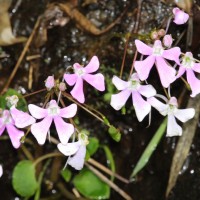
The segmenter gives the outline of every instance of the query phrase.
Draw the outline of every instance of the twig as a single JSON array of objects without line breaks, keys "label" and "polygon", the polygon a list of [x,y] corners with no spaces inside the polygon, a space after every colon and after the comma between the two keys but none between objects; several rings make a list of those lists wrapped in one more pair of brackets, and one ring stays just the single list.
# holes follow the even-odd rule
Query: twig
[{"label": "twig", "polygon": [[[66,189],[66,187],[63,183],[59,182],[56,184],[57,187],[63,195],[67,200],[77,200],[76,196],[75,196],[70,192]],[[81,198],[77,198],[80,200],[88,200],[86,198],[80,197]]]},{"label": "twig", "polygon": [[32,41],[34,35],[40,23],[40,17],[39,17],[36,22],[32,32],[27,41],[21,54],[11,74],[2,91],[1,90],[1,94],[2,94],[6,91],[14,77],[20,65],[23,60],[26,53]]},{"label": "twig", "polygon": [[87,161],[87,162],[91,164],[100,169],[106,173],[112,176],[113,176],[119,180],[127,184],[131,182],[127,179],[126,179],[118,174],[117,174],[113,172],[109,169],[100,163],[95,160],[91,158]]},{"label": "twig", "polygon": [[96,169],[87,163],[84,164],[96,175],[104,182],[107,184],[118,193],[125,199],[128,200],[132,200],[132,198],[124,191],[120,188],[114,183],[111,181],[105,176]]},{"label": "twig", "polygon": [[135,53],[132,64],[129,76],[129,80],[133,72],[135,61],[137,57],[138,51],[136,49]]},{"label": "twig", "polygon": [[30,96],[34,95],[47,90],[46,88],[39,90],[25,95],[22,97],[26,98]]}]

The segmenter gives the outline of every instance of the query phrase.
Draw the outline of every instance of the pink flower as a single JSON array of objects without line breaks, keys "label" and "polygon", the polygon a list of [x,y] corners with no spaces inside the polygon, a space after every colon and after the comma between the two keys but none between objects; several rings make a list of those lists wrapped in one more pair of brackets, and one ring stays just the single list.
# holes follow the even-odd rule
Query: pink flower
[{"label": "pink flower", "polygon": [[183,58],[181,63],[180,66],[177,76],[177,78],[181,77],[186,71],[186,74],[187,80],[191,88],[192,92],[191,97],[195,97],[196,95],[200,93],[200,80],[195,77],[195,73],[193,72],[197,72],[200,73],[200,63],[195,63],[194,59],[193,58],[193,54],[190,52],[186,52],[186,53]]},{"label": "pink flower", "polygon": [[174,19],[174,21],[172,21],[178,25],[181,25],[186,23],[188,21],[189,17],[189,15],[183,11],[181,10],[177,7],[173,9]]},{"label": "pink flower", "polygon": [[99,61],[97,57],[98,56],[93,56],[92,58],[86,67],[82,67],[80,64],[76,63],[73,66],[75,74],[65,74],[64,77],[65,81],[71,86],[75,84],[75,85],[71,92],[71,95],[81,103],[84,103],[85,101],[85,97],[83,91],[83,79],[98,90],[100,91],[104,91],[105,89],[104,76],[101,74],[100,73],[96,74],[90,74],[98,70],[99,66]]},{"label": "pink flower", "polygon": [[1,164],[0,167],[0,178],[3,174],[3,169]]},{"label": "pink flower", "polygon": [[175,97],[171,97],[169,101],[165,104],[159,101],[154,97],[152,97],[148,99],[148,101],[149,103],[160,112],[160,114],[164,116],[168,116],[167,129],[167,136],[171,137],[172,136],[181,136],[182,134],[182,129],[177,123],[175,119],[176,118],[180,120],[181,122],[185,122],[189,120],[194,117],[195,113],[195,111],[193,108],[183,109],[178,109],[177,99]]},{"label": "pink flower", "polygon": [[171,34],[168,34],[164,36],[163,39],[163,43],[165,47],[170,48],[173,42],[173,38],[172,38]]},{"label": "pink flower", "polygon": [[55,85],[55,83],[54,76],[48,76],[48,77],[45,82],[45,87],[48,89],[46,90],[51,90]]},{"label": "pink flower", "polygon": [[17,129],[14,125],[14,120],[10,114],[11,113],[7,110],[4,110],[2,115],[0,119],[0,137],[6,128],[12,144],[14,148],[19,148],[20,144],[20,138],[24,136],[24,132],[20,130]]},{"label": "pink flower", "polygon": [[47,135],[48,131],[53,120],[60,140],[63,144],[67,144],[68,141],[74,131],[74,126],[71,124],[65,122],[62,118],[70,118],[74,116],[76,114],[77,110],[77,106],[76,104],[72,104],[69,106],[61,109],[58,105],[55,100],[51,100],[49,103],[48,107],[45,109],[32,104],[29,104],[28,108],[32,116],[36,118],[36,119],[40,119],[44,118],[43,120],[39,122],[32,125],[31,127],[31,131],[34,136],[40,145],[44,145]]},{"label": "pink flower", "polygon": [[149,75],[150,71],[154,64],[154,62],[156,66],[159,74],[162,85],[166,88],[170,85],[170,83],[174,82],[176,78],[175,77],[176,72],[174,68],[173,68],[167,63],[165,59],[169,60],[174,61],[179,64],[179,57],[181,52],[179,47],[176,47],[166,50],[163,49],[162,45],[160,40],[156,40],[153,47],[148,46],[139,40],[135,40],[135,42],[138,52],[139,52],[144,55],[148,55],[148,57],[142,61],[136,61],[135,64],[135,68],[137,72],[139,77],[142,81],[147,79]]},{"label": "pink flower", "polygon": [[132,94],[132,99],[133,105],[135,109],[136,115],[139,121],[142,121],[146,115],[150,112],[151,108],[150,104],[146,101],[143,99],[141,95],[145,96],[147,98],[154,96],[156,94],[156,90],[150,85],[141,85],[140,82],[138,75],[135,73],[134,73],[128,82],[124,81],[119,78],[115,76],[113,77],[112,81],[118,90],[122,90],[120,93],[112,95],[111,98],[111,106],[116,110],[118,110],[122,108],[125,104],[130,95]]},{"label": "pink flower", "polygon": [[77,170],[81,170],[83,168],[84,164],[85,157],[86,153],[86,146],[89,142],[88,141],[88,136],[83,133],[79,133],[78,138],[79,138],[77,142],[69,143],[65,145],[64,145],[61,143],[60,142],[57,146],[60,152],[64,154],[65,156],[69,156],[74,155],[73,157],[69,157],[66,163],[70,165]]}]

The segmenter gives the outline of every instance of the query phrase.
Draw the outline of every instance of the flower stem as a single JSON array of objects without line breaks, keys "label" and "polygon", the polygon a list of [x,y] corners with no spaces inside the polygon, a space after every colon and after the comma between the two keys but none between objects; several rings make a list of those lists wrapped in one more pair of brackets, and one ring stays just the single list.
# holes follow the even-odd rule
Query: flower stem
[{"label": "flower stem", "polygon": [[131,68],[129,75],[129,80],[133,72],[135,61],[137,57],[138,51],[136,49],[134,57]]},{"label": "flower stem", "polygon": [[62,154],[58,152],[53,152],[55,153],[50,153],[42,156],[35,160],[33,164],[35,166],[42,161],[48,158],[60,156],[64,156]]}]

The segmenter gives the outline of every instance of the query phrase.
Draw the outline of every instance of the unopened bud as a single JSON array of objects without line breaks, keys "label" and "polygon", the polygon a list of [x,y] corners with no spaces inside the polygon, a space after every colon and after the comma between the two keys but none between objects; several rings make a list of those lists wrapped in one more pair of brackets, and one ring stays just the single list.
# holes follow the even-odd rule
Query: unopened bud
[{"label": "unopened bud", "polygon": [[59,90],[61,91],[65,91],[66,89],[66,84],[62,82],[59,84]]},{"label": "unopened bud", "polygon": [[173,42],[173,39],[171,35],[170,34],[166,34],[168,35],[165,35],[163,39],[163,43],[165,47],[170,48]]},{"label": "unopened bud", "polygon": [[155,40],[158,39],[158,35],[157,31],[155,31],[151,32],[151,36],[150,34],[151,39]]},{"label": "unopened bud", "polygon": [[158,31],[158,35],[161,37],[163,37],[166,33],[167,32],[163,29],[161,29]]},{"label": "unopened bud", "polygon": [[45,82],[45,87],[46,85],[47,90],[51,90],[55,85],[55,83],[54,76],[48,76],[48,77]]}]

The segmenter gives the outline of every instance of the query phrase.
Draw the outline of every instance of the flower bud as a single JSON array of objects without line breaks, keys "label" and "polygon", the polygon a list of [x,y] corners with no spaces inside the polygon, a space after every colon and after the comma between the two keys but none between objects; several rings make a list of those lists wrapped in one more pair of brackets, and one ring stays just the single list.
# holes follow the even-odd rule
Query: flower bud
[{"label": "flower bud", "polygon": [[163,29],[161,29],[158,31],[158,35],[161,37],[163,37],[166,33],[167,32]]},{"label": "flower bud", "polygon": [[158,35],[157,31],[153,31],[153,33],[152,31],[150,35],[151,39],[155,40],[158,39]]},{"label": "flower bud", "polygon": [[47,90],[51,90],[55,85],[54,76],[48,76],[48,77],[45,82],[45,87],[46,85]]},{"label": "flower bud", "polygon": [[189,15],[183,11],[181,10],[177,7],[173,9],[174,19],[174,21],[172,21],[178,25],[181,25],[187,22],[189,18]]},{"label": "flower bud", "polygon": [[62,82],[59,84],[59,90],[61,91],[65,91],[66,89],[66,84]]},{"label": "flower bud", "polygon": [[168,35],[165,35],[163,39],[163,43],[165,47],[170,48],[173,42],[173,39],[171,35],[170,34],[166,34]]}]

